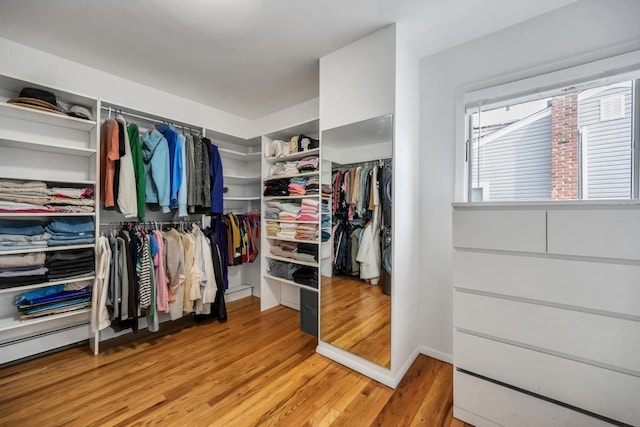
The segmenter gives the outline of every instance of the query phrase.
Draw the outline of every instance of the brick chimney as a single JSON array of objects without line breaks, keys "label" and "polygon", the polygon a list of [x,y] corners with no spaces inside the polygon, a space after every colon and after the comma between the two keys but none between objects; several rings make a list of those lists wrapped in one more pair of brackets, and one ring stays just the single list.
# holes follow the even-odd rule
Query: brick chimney
[{"label": "brick chimney", "polygon": [[578,167],[578,152],[577,93],[552,97],[551,114],[551,199],[555,200],[570,199],[577,199],[579,194]]}]

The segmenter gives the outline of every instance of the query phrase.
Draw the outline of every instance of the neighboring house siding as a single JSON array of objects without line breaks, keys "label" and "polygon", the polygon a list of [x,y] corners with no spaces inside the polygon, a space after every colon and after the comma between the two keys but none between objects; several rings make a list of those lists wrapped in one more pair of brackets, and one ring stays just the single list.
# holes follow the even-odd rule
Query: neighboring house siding
[{"label": "neighboring house siding", "polygon": [[[583,180],[583,197],[587,196],[589,199],[610,198],[627,198],[631,197],[632,139],[632,90],[630,86],[609,89],[599,94],[580,101],[578,105],[578,126],[583,136],[583,154],[586,149],[586,164],[582,161],[587,173],[586,184]],[[605,121],[600,120],[600,100],[616,94],[625,94],[625,114],[623,118]]]},{"label": "neighboring house siding", "polygon": [[473,158],[478,167],[474,168],[472,186],[477,188],[478,180],[477,171],[480,171],[479,184],[484,187],[484,200],[498,201],[503,200],[550,199],[551,189],[550,145],[551,135],[551,116],[547,115],[515,131],[502,136],[492,141],[480,144],[479,158],[476,146],[473,151]]}]

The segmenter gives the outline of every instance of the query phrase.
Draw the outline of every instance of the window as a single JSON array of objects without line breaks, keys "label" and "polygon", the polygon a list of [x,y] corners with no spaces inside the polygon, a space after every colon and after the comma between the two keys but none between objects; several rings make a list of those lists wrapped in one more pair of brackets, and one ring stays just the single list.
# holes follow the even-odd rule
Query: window
[{"label": "window", "polygon": [[638,139],[638,107],[637,94],[640,71],[612,78],[590,81],[543,91],[537,86],[530,95],[506,96],[500,94],[500,88],[493,88],[494,102],[478,96],[478,102],[467,102],[466,109],[467,161],[467,200],[473,201],[575,200],[586,199],[633,199],[637,171],[634,139]]}]

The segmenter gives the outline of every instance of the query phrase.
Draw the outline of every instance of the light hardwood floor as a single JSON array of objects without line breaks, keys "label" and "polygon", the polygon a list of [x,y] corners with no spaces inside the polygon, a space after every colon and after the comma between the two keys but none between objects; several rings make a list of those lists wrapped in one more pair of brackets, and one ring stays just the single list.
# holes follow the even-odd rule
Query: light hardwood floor
[{"label": "light hardwood floor", "polygon": [[323,341],[362,357],[375,363],[390,368],[391,346],[391,297],[383,293],[380,285],[373,286],[355,278],[339,276],[328,277],[322,275],[321,282],[321,332]]},{"label": "light hardwood floor", "polygon": [[424,356],[418,358],[395,391],[348,369],[315,353],[316,339],[299,331],[299,312],[280,306],[260,314],[258,299],[253,297],[228,304],[229,322],[196,326],[146,342],[119,347],[94,357],[87,347],[72,349],[16,365],[0,369],[0,426],[107,425],[245,426],[268,425],[295,426],[333,425],[338,426],[466,426],[452,417],[452,366]]}]

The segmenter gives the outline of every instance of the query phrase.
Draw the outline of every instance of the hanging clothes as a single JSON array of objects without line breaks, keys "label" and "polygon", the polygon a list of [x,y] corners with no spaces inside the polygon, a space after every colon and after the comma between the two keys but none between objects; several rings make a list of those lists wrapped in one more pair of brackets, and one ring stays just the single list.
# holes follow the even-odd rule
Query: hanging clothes
[{"label": "hanging clothes", "polygon": [[346,168],[338,168],[333,171],[332,202],[331,211],[333,215],[333,239],[332,256],[333,270],[335,274],[359,277],[373,284],[377,284],[381,273],[381,232],[382,228],[381,219],[381,188],[382,170],[379,165],[383,161],[376,161],[353,165]]},{"label": "hanging clothes", "polygon": [[108,236],[101,235],[96,245],[98,269],[92,297],[93,316],[91,322],[92,330],[100,330],[110,326],[117,331],[131,328],[135,332],[138,328],[138,318],[146,315],[149,331],[158,331],[160,326],[160,314],[168,312],[172,321],[188,314],[205,315],[226,320],[226,307],[224,303],[224,287],[220,252],[216,242],[208,237],[201,228],[194,224],[185,230],[172,227],[165,230],[143,230],[135,226],[130,230],[126,226],[116,234],[113,230]]},{"label": "hanging clothes", "polygon": [[101,127],[101,141],[100,166],[102,179],[101,182],[101,189],[100,194],[102,203],[105,208],[114,208],[116,200],[114,196],[115,163],[120,157],[118,146],[118,123],[114,120],[107,120]]},{"label": "hanging clothes", "polygon": [[117,200],[118,208],[125,218],[138,218],[136,186],[136,181],[132,154],[126,121],[122,116],[117,116],[116,120],[120,129],[119,134],[121,134],[124,140],[124,155],[120,155],[120,164],[118,186],[119,190]]},{"label": "hanging clothes", "polygon": [[163,213],[170,213],[170,207],[171,188],[170,169],[170,160],[168,143],[162,134],[155,129],[145,133],[142,138],[142,152],[145,169],[145,179],[146,185],[145,194],[147,203],[152,203],[159,204]]},{"label": "hanging clothes", "polygon": [[214,213],[222,214],[224,209],[223,202],[224,185],[222,164],[218,149],[218,147],[211,143],[210,148],[210,163],[211,191],[211,212]]},{"label": "hanging clothes", "polygon": [[139,129],[136,124],[130,123],[127,127],[127,131],[129,139],[135,177],[136,185],[136,202],[139,221],[144,221],[146,210],[146,178],[144,162],[142,155],[142,147],[139,135]]}]

